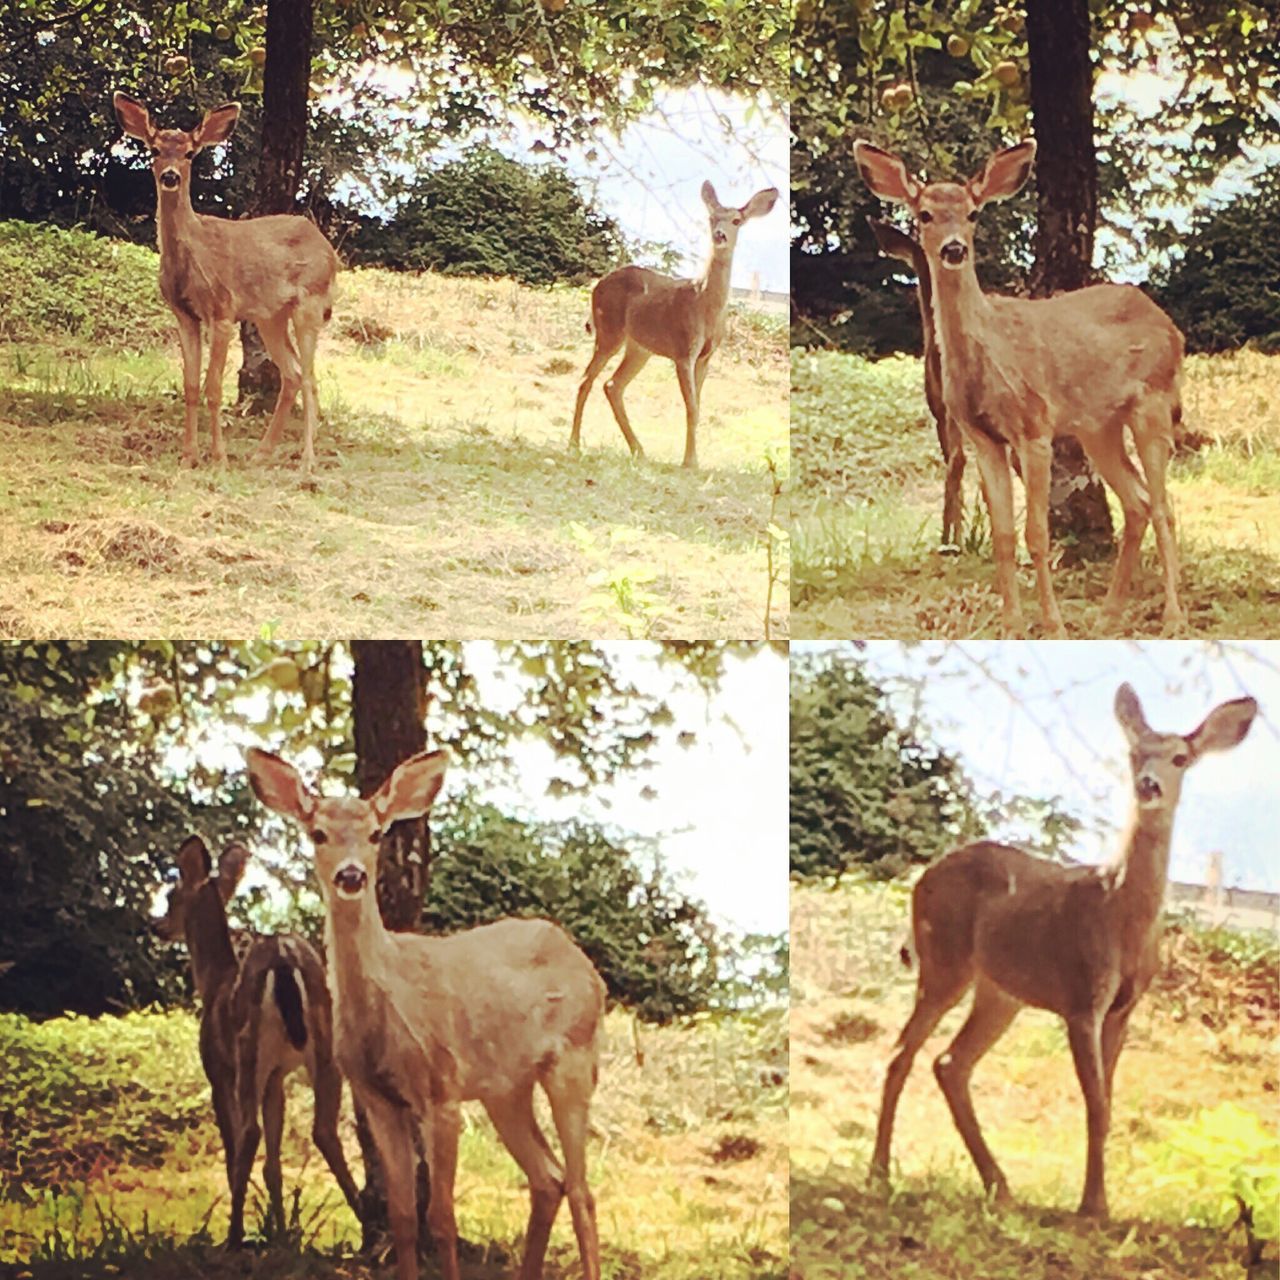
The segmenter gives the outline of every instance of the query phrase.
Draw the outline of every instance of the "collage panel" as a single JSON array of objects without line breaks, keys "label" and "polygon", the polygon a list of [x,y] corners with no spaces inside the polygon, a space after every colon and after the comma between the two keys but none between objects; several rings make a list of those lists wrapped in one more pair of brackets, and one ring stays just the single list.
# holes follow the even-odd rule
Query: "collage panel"
[{"label": "collage panel", "polygon": [[1277,17],[1262,6],[1088,4],[1085,0],[903,5],[893,0],[857,0],[847,5],[799,3],[793,33],[793,635],[800,638],[940,638],[1269,637],[1280,586],[1280,487],[1276,483],[1280,335],[1265,265],[1245,243],[1276,228],[1279,162],[1272,88]]},{"label": "collage panel", "polygon": [[0,1275],[17,1280],[315,1277],[319,1280],[491,1280],[541,1277],[784,1280],[788,1253],[786,866],[788,665],[774,646],[380,641],[259,641],[0,642],[0,711],[5,727],[0,844]]},{"label": "collage panel", "polygon": [[1088,1280],[1136,1275],[1224,1280],[1274,1271],[1278,1141],[1275,1037],[1280,1018],[1280,870],[1272,825],[1280,743],[1270,711],[1280,693],[1280,644],[1161,642],[794,643],[792,650],[791,787],[792,958],[791,1103],[792,1276],[981,1280],[1005,1276]]},{"label": "collage panel", "polygon": [[221,5],[26,0],[0,9],[0,563],[0,636],[247,635],[271,624],[294,636],[775,639],[787,636],[788,279],[787,14],[772,0],[445,3],[397,0],[233,0]]}]

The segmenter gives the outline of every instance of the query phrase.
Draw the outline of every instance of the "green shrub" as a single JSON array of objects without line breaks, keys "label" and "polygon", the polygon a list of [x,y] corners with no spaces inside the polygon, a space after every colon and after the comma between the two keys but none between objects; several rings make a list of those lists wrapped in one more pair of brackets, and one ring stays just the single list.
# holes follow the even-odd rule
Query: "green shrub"
[{"label": "green shrub", "polygon": [[0,311],[0,340],[15,342],[74,340],[100,345],[133,348],[153,345],[169,337],[174,320],[158,291],[158,255],[144,247],[102,238],[87,232],[20,222],[0,222],[0,296],[6,300]]},{"label": "green shrub", "polygon": [[[96,1168],[124,1163],[143,1168],[160,1166],[179,1135],[198,1128],[211,1120],[206,1084],[200,1064],[193,1018],[187,1012],[147,1012],[94,1020],[72,1016],[36,1023],[16,1014],[0,1014],[0,1059],[5,1065],[0,1081],[0,1199],[28,1199],[46,1190],[61,1192],[88,1180]],[[210,1124],[208,1138],[217,1142]]]},{"label": "green shrub", "polygon": [[526,284],[583,283],[606,272],[626,259],[627,245],[615,220],[597,211],[566,170],[551,164],[521,164],[488,147],[477,147],[461,157],[419,174],[391,220],[364,219],[345,250],[353,262],[410,270],[430,270],[445,274],[509,277]]}]

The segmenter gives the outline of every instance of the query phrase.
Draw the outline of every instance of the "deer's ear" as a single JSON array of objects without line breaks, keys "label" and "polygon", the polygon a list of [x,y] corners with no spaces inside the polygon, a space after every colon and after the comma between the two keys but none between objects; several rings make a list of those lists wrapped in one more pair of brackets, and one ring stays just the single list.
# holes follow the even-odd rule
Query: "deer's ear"
[{"label": "deer's ear", "polygon": [[316,797],[306,786],[295,768],[278,756],[257,748],[250,748],[246,754],[250,783],[257,798],[269,808],[306,826],[310,825],[315,812]]},{"label": "deer's ear", "polygon": [[866,220],[876,239],[881,252],[886,256],[895,258],[909,264],[915,265],[917,255],[920,251],[919,244],[906,233],[890,223],[868,217]]},{"label": "deer's ear", "polygon": [[1014,146],[997,151],[988,160],[983,172],[972,179],[967,184],[970,195],[979,207],[991,201],[1008,199],[1014,195],[1024,186],[1030,175],[1036,154],[1036,143],[1032,138]]},{"label": "deer's ear", "polygon": [[1115,696],[1115,715],[1126,736],[1132,744],[1145,734],[1150,734],[1151,730],[1147,723],[1137,694],[1129,684],[1125,683],[1120,686]]},{"label": "deer's ear", "polygon": [[176,860],[182,883],[187,886],[192,887],[199,885],[209,878],[212,870],[212,860],[204,841],[197,835],[190,835],[183,843],[179,850]]},{"label": "deer's ear", "polygon": [[218,889],[224,903],[230,900],[242,878],[250,855],[248,848],[239,841],[231,841],[224,848],[219,859]]},{"label": "deer's ear", "polygon": [[448,762],[448,752],[441,750],[413,756],[399,764],[371,800],[380,828],[384,829],[397,821],[421,817],[429,811],[442,785]]},{"label": "deer's ear", "polygon": [[1258,704],[1252,697],[1246,697],[1227,702],[1214,709],[1194,732],[1186,737],[1196,759],[1208,752],[1225,750],[1235,746],[1246,736],[1258,711]]},{"label": "deer's ear", "polygon": [[772,209],[780,196],[777,188],[768,188],[755,193],[741,210],[744,219],[766,216]]},{"label": "deer's ear", "polygon": [[154,139],[155,131],[149,119],[148,109],[141,102],[122,92],[116,91],[113,95],[113,107],[122,131],[127,135],[150,145]]},{"label": "deer's ear", "polygon": [[719,201],[712,183],[708,180],[703,182],[700,191],[701,197],[704,203],[710,211],[714,212],[722,207]]},{"label": "deer's ear", "polygon": [[854,145],[854,156],[859,172],[869,189],[879,198],[890,202],[912,204],[921,193],[921,186],[909,174],[904,163],[899,157],[863,141],[857,141]]},{"label": "deer's ear", "polygon": [[198,149],[224,143],[235,129],[241,110],[240,103],[228,102],[210,110],[192,135],[194,141]]}]

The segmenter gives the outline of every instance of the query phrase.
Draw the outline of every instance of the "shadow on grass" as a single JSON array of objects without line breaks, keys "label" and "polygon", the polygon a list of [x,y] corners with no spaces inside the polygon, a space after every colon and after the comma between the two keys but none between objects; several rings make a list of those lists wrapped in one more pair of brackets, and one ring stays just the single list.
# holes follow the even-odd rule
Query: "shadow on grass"
[{"label": "shadow on grass", "polygon": [[1241,1233],[1137,1220],[1115,1220],[1099,1226],[1068,1211],[1019,1203],[998,1209],[989,1206],[974,1192],[964,1195],[942,1180],[913,1183],[894,1193],[866,1189],[861,1168],[817,1177],[793,1169],[791,1181],[792,1280],[1031,1280],[1245,1280]]}]

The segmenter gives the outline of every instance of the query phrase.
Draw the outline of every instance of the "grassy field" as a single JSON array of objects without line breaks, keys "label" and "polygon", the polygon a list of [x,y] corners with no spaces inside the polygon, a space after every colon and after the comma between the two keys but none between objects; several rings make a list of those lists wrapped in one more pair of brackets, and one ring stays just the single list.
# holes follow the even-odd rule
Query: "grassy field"
[{"label": "grassy field", "polygon": [[[769,531],[787,526],[785,489],[775,506],[771,458],[786,480],[788,440],[785,319],[734,305],[728,338],[707,379],[697,473],[682,471],[683,407],[671,362],[654,359],[631,386],[627,405],[649,458],[633,464],[598,383],[587,408],[581,458],[565,450],[578,380],[590,354],[587,289],[533,290],[508,282],[356,270],[342,274],[335,318],[322,337],[318,362],[322,420],[317,436],[318,472],[310,484],[296,475],[301,419],[275,464],[261,469],[248,461],[266,420],[229,417],[229,468],[186,470],[179,465],[182,413],[180,360],[172,321],[156,290],[156,256],[144,249],[13,224],[0,225],[0,294],[16,299],[0,322],[0,636],[276,633],[297,636],[414,634],[453,637],[688,636],[746,639],[764,634],[771,548],[775,573],[769,632],[787,635],[788,589],[785,540]],[[234,399],[234,367],[224,383],[224,401]]]},{"label": "grassy field", "polygon": [[[198,1059],[194,1017],[177,1012],[133,1014],[122,1019],[58,1020],[35,1027],[9,1014],[0,1019],[0,1039],[13,1066],[0,1089],[0,1124],[5,1129],[0,1165],[0,1275],[48,1280],[128,1276],[132,1280],[310,1277],[320,1280],[372,1280],[385,1274],[384,1261],[355,1256],[359,1227],[309,1140],[310,1096],[300,1075],[291,1082],[284,1149],[285,1195],[295,1221],[291,1241],[226,1254],[227,1195],[220,1148]],[[785,1015],[770,1018],[710,1021],[686,1028],[640,1029],[643,1064],[638,1064],[629,1016],[611,1014],[600,1086],[593,1109],[590,1175],[597,1200],[605,1277],[616,1280],[782,1280],[787,1259]],[[521,1176],[479,1108],[468,1107],[456,1191],[465,1280],[506,1280],[517,1264],[529,1204]],[[580,1275],[567,1207],[553,1232],[547,1277]],[[246,1226],[260,1223],[264,1200],[260,1155]],[[347,1099],[344,1138],[358,1182],[362,1178]]]},{"label": "grassy field", "polygon": [[[973,1075],[975,1104],[985,1135],[1009,1179],[1015,1203],[1000,1210],[989,1206],[932,1074],[931,1064],[963,1021],[965,1005],[949,1014],[917,1059],[902,1097],[894,1137],[894,1191],[868,1192],[866,1180],[884,1070],[894,1041],[911,1008],[915,977],[897,959],[909,915],[906,888],[851,882],[835,891],[793,888],[791,1157],[793,1280],[1242,1280],[1243,1228],[1233,1226],[1232,1177],[1249,1168],[1270,1177],[1271,1199],[1280,1188],[1280,1136],[1274,1044],[1277,1028],[1276,952],[1191,931],[1166,936],[1164,971],[1136,1012],[1119,1066],[1107,1168],[1112,1220],[1102,1227],[1074,1217],[1083,1181],[1084,1109],[1059,1019],[1026,1009]],[[1258,1275],[1276,1274],[1275,1240]],[[1249,963],[1232,962],[1222,947],[1245,950]]]},{"label": "grassy field", "polygon": [[[795,462],[793,549],[793,634],[799,637],[965,638],[999,636],[999,611],[987,518],[972,460],[965,473],[965,527],[958,554],[939,553],[943,464],[924,396],[921,362],[904,356],[873,362],[858,357],[796,349],[792,361],[792,415]],[[1174,459],[1170,473],[1170,493],[1178,525],[1188,637],[1252,637],[1270,634],[1280,594],[1280,357],[1244,352],[1228,356],[1188,358],[1184,394],[1186,424],[1206,442]],[[1075,636],[1110,635],[1100,609],[1112,567],[1109,562],[1055,571],[1055,584],[1067,629]],[[1162,596],[1153,536],[1150,532],[1120,634],[1161,635]],[[1020,586],[1031,626],[1038,618],[1018,507]],[[1122,522],[1120,508],[1110,496],[1117,529]]]}]

